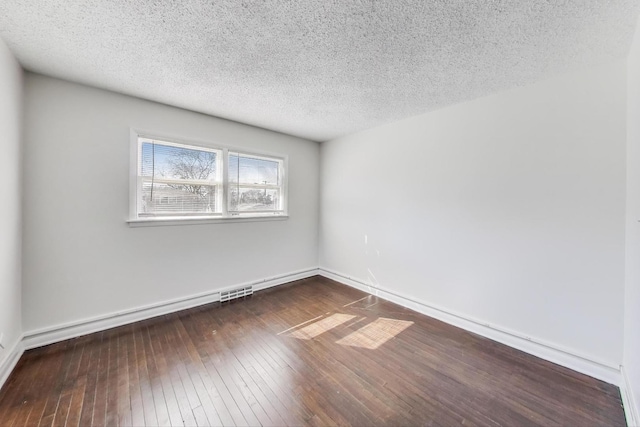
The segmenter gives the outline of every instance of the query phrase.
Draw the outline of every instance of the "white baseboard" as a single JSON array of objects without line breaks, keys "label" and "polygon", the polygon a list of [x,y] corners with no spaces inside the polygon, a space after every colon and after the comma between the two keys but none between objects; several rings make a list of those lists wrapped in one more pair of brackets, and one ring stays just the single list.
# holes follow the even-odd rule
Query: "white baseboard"
[{"label": "white baseboard", "polygon": [[527,336],[523,334],[483,322],[479,320],[397,293],[335,271],[320,267],[318,271],[320,275],[400,305],[426,315],[533,355],[592,377],[617,386],[621,385],[621,376],[619,367],[611,365],[560,346]]},{"label": "white baseboard", "polygon": [[635,396],[625,369],[624,366],[621,366],[621,377],[622,375],[620,390],[627,423],[628,427],[640,427],[640,409],[637,405],[638,400],[635,400]]},{"label": "white baseboard", "polygon": [[24,347],[21,337],[13,346],[8,352],[6,357],[0,364],[0,390],[9,377],[11,373],[17,364],[20,358],[24,352]]},{"label": "white baseboard", "polygon": [[285,274],[256,281],[239,284],[199,294],[139,307],[123,311],[58,325],[24,333],[24,337],[22,343],[25,350],[36,348],[57,342],[135,322],[218,301],[220,297],[220,292],[246,286],[253,286],[254,291],[260,290],[298,280],[314,276],[319,274],[317,268],[308,269]]}]

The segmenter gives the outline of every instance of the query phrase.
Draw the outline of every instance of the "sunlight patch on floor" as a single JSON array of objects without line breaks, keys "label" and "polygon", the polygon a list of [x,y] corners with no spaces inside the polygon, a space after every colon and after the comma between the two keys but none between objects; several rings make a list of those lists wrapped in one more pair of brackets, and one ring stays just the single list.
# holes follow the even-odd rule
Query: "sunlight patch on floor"
[{"label": "sunlight patch on floor", "polygon": [[347,307],[357,303],[366,299],[370,297],[368,296],[366,296],[357,300],[353,301],[350,303],[343,305],[343,307]]},{"label": "sunlight patch on floor", "polygon": [[307,340],[315,337],[348,321],[356,317],[357,316],[337,313],[311,324],[295,331],[289,334],[290,337]]},{"label": "sunlight patch on floor", "polygon": [[321,315],[314,318],[303,322],[297,325],[291,327],[277,334],[277,335],[281,335],[285,333],[298,328],[304,325],[312,322],[324,316]]},{"label": "sunlight patch on floor", "polygon": [[338,344],[369,349],[376,349],[389,340],[411,326],[415,322],[384,318],[379,318],[374,321],[364,326],[358,330],[337,341]]}]

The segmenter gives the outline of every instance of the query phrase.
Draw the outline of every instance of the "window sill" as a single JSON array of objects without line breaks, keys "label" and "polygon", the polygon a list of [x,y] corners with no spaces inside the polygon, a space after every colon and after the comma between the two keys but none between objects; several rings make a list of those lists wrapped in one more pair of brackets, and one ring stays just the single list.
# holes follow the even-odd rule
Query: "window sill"
[{"label": "window sill", "polygon": [[230,223],[280,221],[289,219],[289,215],[279,215],[277,216],[251,216],[229,217],[205,217],[183,218],[155,218],[131,219],[126,221],[130,227],[143,227],[166,226],[198,225],[203,224]]}]

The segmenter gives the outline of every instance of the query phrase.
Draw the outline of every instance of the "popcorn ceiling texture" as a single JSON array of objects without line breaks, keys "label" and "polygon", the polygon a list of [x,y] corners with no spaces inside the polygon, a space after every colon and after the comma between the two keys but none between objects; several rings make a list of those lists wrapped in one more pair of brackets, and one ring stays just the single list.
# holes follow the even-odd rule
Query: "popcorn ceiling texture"
[{"label": "popcorn ceiling texture", "polygon": [[432,0],[336,1],[144,0],[0,0],[0,34],[25,68],[32,71],[140,97],[315,140],[322,141],[548,77],[553,74],[623,58],[628,52],[640,4],[637,0]]}]

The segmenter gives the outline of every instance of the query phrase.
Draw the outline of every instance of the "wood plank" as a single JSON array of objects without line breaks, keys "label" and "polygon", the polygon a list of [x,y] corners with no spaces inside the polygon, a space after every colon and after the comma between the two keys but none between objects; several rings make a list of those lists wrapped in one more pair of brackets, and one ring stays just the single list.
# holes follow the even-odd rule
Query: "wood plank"
[{"label": "wood plank", "polygon": [[175,316],[172,316],[172,322],[163,325],[159,344],[166,359],[169,378],[176,397],[176,402],[178,406],[183,423],[190,426],[196,425],[196,421],[188,399],[187,393],[178,370],[178,366],[181,362],[178,356],[174,350],[176,345],[171,330]]},{"label": "wood plank", "polygon": [[53,398],[57,400],[57,397],[53,397],[49,390],[54,389],[62,370],[63,354],[57,350],[56,346],[48,346],[44,353],[45,360],[44,375],[39,375],[37,402],[34,406],[25,424],[26,425],[38,426],[40,423],[49,400]]},{"label": "wood plank", "polygon": [[94,404],[96,396],[97,381],[99,372],[100,372],[98,364],[100,359],[100,346],[95,345],[95,340],[91,343],[94,345],[89,345],[85,353],[88,356],[86,365],[83,369],[86,380],[84,391],[83,403],[78,424],[83,426],[92,424],[94,408]]},{"label": "wood plank", "polygon": [[171,426],[179,426],[184,425],[174,389],[171,380],[165,354],[164,354],[159,336],[163,331],[163,327],[167,322],[160,322],[159,324],[153,325],[148,329],[149,337],[149,342],[154,355],[154,361],[158,372],[157,377],[160,382],[165,398],[169,420]]},{"label": "wood plank", "polygon": [[[209,376],[201,358],[196,351],[194,343],[184,327],[184,319],[180,315],[180,321],[176,325],[176,330],[179,340],[178,350],[182,357],[189,377],[197,398],[200,402],[202,410],[206,416],[208,425],[223,425],[222,421],[216,409],[216,404],[213,402],[211,397],[216,395],[215,388],[212,388]],[[218,405],[222,410],[226,410]]]},{"label": "wood plank", "polygon": [[145,422],[148,425],[158,425],[158,419],[155,405],[157,401],[154,397],[147,367],[147,362],[143,337],[143,332],[146,327],[146,322],[142,322],[135,330],[134,337],[134,342],[136,362],[136,368],[138,375],[141,396]]},{"label": "wood plank", "polygon": [[[261,425],[283,425],[283,421],[264,397],[262,393],[255,385],[252,379],[247,375],[242,365],[238,363],[237,357],[232,348],[226,342],[220,342],[221,346],[220,350],[226,359],[229,366],[231,367],[230,372],[256,417],[259,421]],[[193,343],[203,343],[197,347],[200,361],[207,354],[206,351],[211,341],[202,339],[209,334],[210,324],[206,315],[206,309],[191,312],[190,321],[184,324],[187,329]],[[212,335],[212,339],[218,338],[218,334]],[[236,325],[231,323],[232,327]]]},{"label": "wood plank", "polygon": [[118,374],[117,387],[118,391],[117,426],[133,426],[130,398],[129,377],[128,347],[130,344],[130,333],[128,329],[120,328],[117,339],[117,366]]},{"label": "wood plank", "polygon": [[158,370],[156,366],[156,360],[152,345],[150,340],[149,329],[153,325],[148,325],[142,332],[142,339],[146,361],[146,365],[149,378],[151,393],[153,397],[154,406],[156,413],[157,421],[159,426],[170,426],[170,419],[164,391]]},{"label": "wood plank", "polygon": [[33,407],[37,403],[35,395],[36,391],[39,387],[39,376],[47,363],[46,358],[43,355],[35,357],[28,366],[29,374],[28,378],[23,384],[26,391],[24,395],[18,396],[14,399],[13,408],[6,416],[6,426],[18,426],[23,424],[28,418]]},{"label": "wood plank", "polygon": [[[47,388],[42,388],[43,392],[48,395],[47,401],[39,423],[40,426],[52,426],[59,403],[59,399],[67,373],[72,368],[68,362],[72,354],[73,344],[72,340],[59,343],[48,346],[51,350],[51,354],[54,354],[61,359],[61,366],[56,375],[53,384]],[[40,349],[32,350],[33,354],[48,351],[46,347]]]},{"label": "wood plank", "polygon": [[105,338],[107,342],[108,354],[107,361],[108,371],[106,377],[106,390],[107,398],[105,412],[105,426],[117,426],[119,417],[118,416],[118,390],[118,331],[113,329],[105,332]]},{"label": "wood plank", "polygon": [[105,338],[105,333],[101,332],[96,337],[97,343],[97,353],[95,357],[97,358],[97,376],[95,382],[95,396],[93,406],[93,411],[91,419],[91,425],[96,426],[105,426],[106,416],[107,392],[107,383],[106,379],[108,374],[109,355],[108,342]]},{"label": "wood plank", "polygon": [[[73,396],[78,394],[78,376],[80,369],[83,356],[86,349],[86,343],[92,338],[83,337],[70,340],[73,344],[73,348],[70,354],[68,365],[68,369],[60,392],[59,399],[55,414],[53,418],[53,426],[65,426],[71,410],[76,410],[80,402],[72,401]],[[75,412],[71,412],[72,418]]]},{"label": "wood plank", "polygon": [[147,425],[151,425],[151,420],[147,423],[144,414],[143,401],[139,378],[137,356],[136,351],[135,332],[140,325],[136,324],[125,327],[129,330],[126,334],[127,350],[127,368],[129,379],[129,391],[131,414],[132,425],[136,426]]}]

